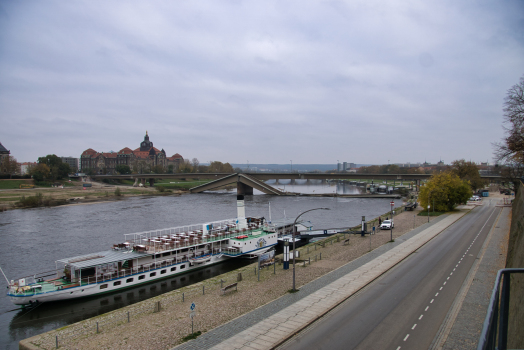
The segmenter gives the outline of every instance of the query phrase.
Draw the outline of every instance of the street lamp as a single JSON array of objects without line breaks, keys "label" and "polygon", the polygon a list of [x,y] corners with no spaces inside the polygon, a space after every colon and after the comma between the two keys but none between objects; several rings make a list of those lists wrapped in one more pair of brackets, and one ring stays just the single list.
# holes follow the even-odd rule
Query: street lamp
[{"label": "street lamp", "polygon": [[393,220],[393,210],[394,202],[393,199],[390,203],[391,207],[391,218],[390,229],[390,233],[391,237],[390,240],[393,241],[392,236]]},{"label": "street lamp", "polygon": [[298,215],[295,220],[293,226],[293,232],[292,236],[293,244],[293,287],[292,289],[294,293],[296,291],[295,284],[295,259],[296,255],[295,246],[296,224],[299,217],[308,212],[316,210],[330,210],[330,208],[315,208],[303,212]]}]

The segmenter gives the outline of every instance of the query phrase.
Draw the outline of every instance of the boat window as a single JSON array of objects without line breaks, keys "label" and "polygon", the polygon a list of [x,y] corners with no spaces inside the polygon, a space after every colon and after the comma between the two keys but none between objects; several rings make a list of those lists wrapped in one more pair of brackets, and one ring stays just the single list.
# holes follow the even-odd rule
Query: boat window
[{"label": "boat window", "polygon": [[176,271],[176,267],[172,267],[171,270],[172,271]]},{"label": "boat window", "polygon": [[128,278],[126,281],[126,283],[130,283],[133,282],[134,279],[132,278]]},{"label": "boat window", "polygon": [[116,281],[112,284],[115,286],[122,284],[121,283],[121,281]]},{"label": "boat window", "polygon": [[108,287],[108,284],[104,284],[100,285],[100,288],[98,289],[104,289]]},{"label": "boat window", "polygon": [[145,275],[141,275],[137,278],[140,280],[144,279],[145,277]]},{"label": "boat window", "polygon": [[156,276],[156,272],[154,272],[150,274],[150,277],[152,277]]},{"label": "boat window", "polygon": [[171,255],[171,252],[165,252],[167,253],[163,253],[162,256],[167,256]]},{"label": "boat window", "polygon": [[166,269],[162,270],[161,269],[160,274],[165,274],[166,273]]},{"label": "boat window", "polygon": [[180,269],[184,269],[185,267],[185,265],[181,265],[180,268]]}]

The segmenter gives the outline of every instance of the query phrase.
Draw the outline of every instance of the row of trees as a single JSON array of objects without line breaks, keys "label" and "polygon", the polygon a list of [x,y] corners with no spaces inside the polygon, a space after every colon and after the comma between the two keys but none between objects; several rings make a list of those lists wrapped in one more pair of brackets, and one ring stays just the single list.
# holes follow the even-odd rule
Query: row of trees
[{"label": "row of trees", "polygon": [[63,179],[68,177],[68,175],[71,171],[69,164],[63,162],[60,157],[53,154],[43,157],[39,157],[36,165],[29,169],[29,173],[35,181],[40,181],[49,180],[54,181]]}]

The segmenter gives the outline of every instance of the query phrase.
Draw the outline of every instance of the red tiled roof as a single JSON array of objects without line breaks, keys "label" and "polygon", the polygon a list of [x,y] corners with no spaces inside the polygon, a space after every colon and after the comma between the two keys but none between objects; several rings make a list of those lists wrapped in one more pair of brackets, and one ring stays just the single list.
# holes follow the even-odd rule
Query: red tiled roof
[{"label": "red tiled roof", "polygon": [[176,159],[181,158],[183,159],[183,158],[180,154],[177,153],[175,154],[170,158]]},{"label": "red tiled roof", "polygon": [[86,150],[81,154],[84,155],[89,155],[93,156],[93,155],[97,154],[97,152],[91,148],[90,148]]},{"label": "red tiled roof", "polygon": [[158,153],[162,152],[161,151],[155,147],[151,147]]},{"label": "red tiled roof", "polygon": [[119,154],[132,154],[133,152],[130,148],[126,147],[124,148],[117,153]]},{"label": "red tiled roof", "polygon": [[149,156],[149,152],[147,151],[133,151],[134,155],[138,158],[148,158]]},{"label": "red tiled roof", "polygon": [[115,152],[104,152],[106,153],[102,153],[104,157],[109,158],[115,158],[117,157],[117,153]]}]

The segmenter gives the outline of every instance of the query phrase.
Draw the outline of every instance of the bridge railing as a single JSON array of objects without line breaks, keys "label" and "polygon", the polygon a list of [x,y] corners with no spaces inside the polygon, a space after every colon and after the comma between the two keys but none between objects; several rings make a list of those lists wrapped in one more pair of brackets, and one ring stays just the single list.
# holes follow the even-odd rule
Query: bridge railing
[{"label": "bridge railing", "polygon": [[[483,326],[477,350],[492,350],[490,349],[506,350],[508,343],[508,322],[512,312],[519,312],[516,310],[510,310],[509,304],[510,300],[510,291],[512,276],[516,278],[515,274],[524,274],[524,268],[512,268],[510,269],[502,269],[498,271],[497,277],[488,308],[487,314]],[[512,295],[512,298],[524,298],[524,295]]]}]

